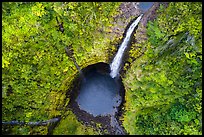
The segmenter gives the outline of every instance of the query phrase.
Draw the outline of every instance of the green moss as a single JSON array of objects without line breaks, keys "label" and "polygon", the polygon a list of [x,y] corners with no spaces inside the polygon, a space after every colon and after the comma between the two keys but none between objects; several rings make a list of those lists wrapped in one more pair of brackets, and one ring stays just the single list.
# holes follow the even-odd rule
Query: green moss
[{"label": "green moss", "polygon": [[73,113],[74,112],[68,111],[65,113],[65,117],[63,117],[58,126],[54,129],[53,134],[56,135],[93,135],[98,134],[94,129],[93,127],[83,125],[83,124],[78,121],[76,117]]}]

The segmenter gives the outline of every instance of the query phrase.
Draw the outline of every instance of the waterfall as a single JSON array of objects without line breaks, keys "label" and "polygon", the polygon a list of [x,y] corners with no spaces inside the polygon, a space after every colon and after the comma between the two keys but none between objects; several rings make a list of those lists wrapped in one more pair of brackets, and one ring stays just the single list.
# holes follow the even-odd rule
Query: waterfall
[{"label": "waterfall", "polygon": [[127,31],[126,36],[123,41],[122,44],[121,44],[119,49],[111,64],[110,65],[111,73],[110,71],[110,75],[113,79],[114,78],[118,75],[120,68],[121,63],[123,55],[123,54],[129,42],[131,35],[133,32],[135,28],[138,24],[143,15],[142,13],[131,25]]}]

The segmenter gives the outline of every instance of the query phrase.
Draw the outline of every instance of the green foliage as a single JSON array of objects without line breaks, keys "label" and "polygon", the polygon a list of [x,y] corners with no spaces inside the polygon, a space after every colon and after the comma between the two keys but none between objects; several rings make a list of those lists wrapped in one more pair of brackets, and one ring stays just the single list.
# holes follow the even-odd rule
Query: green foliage
[{"label": "green foliage", "polygon": [[73,114],[70,110],[66,112],[65,115],[61,121],[60,120],[59,126],[57,126],[54,130],[53,134],[56,135],[93,135],[98,133],[92,129],[94,128],[92,128],[88,126],[83,125],[79,122],[74,114]]},{"label": "green foliage", "polygon": [[188,112],[182,105],[179,105],[172,107],[170,113],[171,118],[178,121],[179,122],[189,122],[196,117],[196,113],[194,112],[190,112],[192,111]]},{"label": "green foliage", "polygon": [[[123,124],[128,133],[133,134],[175,135],[182,134],[198,135],[202,134],[202,113],[201,109],[202,107],[201,103],[202,97],[201,90],[202,92],[202,56],[201,58],[202,52],[201,48],[202,46],[202,28],[201,20],[202,16],[201,7],[202,7],[201,3],[182,3],[170,3],[168,7],[165,9],[161,7],[158,17],[153,22],[149,22],[147,27],[148,39],[143,45],[143,48],[146,48],[144,55],[134,61],[123,80],[125,85],[126,91],[125,100],[126,98],[125,109],[126,111],[123,120],[124,120]],[[192,22],[188,22],[190,18]],[[195,16],[194,13],[198,13]]]},{"label": "green foliage", "polygon": [[158,22],[153,22],[149,21],[147,25],[148,28],[147,33],[148,37],[149,35],[149,41],[151,41],[153,45],[158,46],[158,44],[162,39],[163,37],[164,39],[165,34],[161,32],[161,31],[159,27]]},{"label": "green foliage", "polygon": [[169,36],[178,34],[180,32],[184,32],[189,31],[192,36],[193,34],[195,38],[200,38],[201,34],[202,34],[200,30],[202,30],[202,3],[200,2],[175,2],[177,3],[170,2],[168,8],[164,9],[162,8],[157,12],[161,13],[159,17],[157,18],[160,28],[161,32],[165,33],[166,36]]},{"label": "green foliage", "polygon": [[[107,62],[108,58],[108,48],[109,41],[104,37],[104,33],[100,33],[99,30],[110,26],[114,15],[118,13],[116,9],[120,3],[76,2],[58,2],[54,3],[44,2],[3,2],[2,5],[2,83],[3,96],[2,101],[2,121],[9,121],[13,120],[26,121],[34,121],[47,120],[53,117],[59,116],[63,114],[62,110],[67,103],[65,94],[69,88],[72,81],[78,72],[72,60],[66,56],[64,48],[66,46],[71,46],[74,52],[74,56],[77,62],[82,68],[97,62]],[[64,33],[59,32],[59,25],[56,20],[56,16],[61,23],[63,21]],[[18,131],[18,134],[29,134],[28,130],[23,131]],[[13,88],[9,91],[9,84]]]}]

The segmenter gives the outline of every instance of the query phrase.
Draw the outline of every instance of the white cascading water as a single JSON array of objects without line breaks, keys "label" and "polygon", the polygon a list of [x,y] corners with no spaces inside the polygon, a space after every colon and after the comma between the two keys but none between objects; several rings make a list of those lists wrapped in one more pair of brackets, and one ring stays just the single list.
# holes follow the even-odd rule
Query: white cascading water
[{"label": "white cascading water", "polygon": [[111,73],[110,71],[110,75],[113,79],[114,78],[118,75],[120,69],[120,65],[122,60],[123,54],[127,46],[130,39],[130,37],[134,30],[136,26],[137,26],[143,15],[142,13],[131,25],[127,31],[126,36],[123,41],[118,51],[111,64],[110,65]]}]

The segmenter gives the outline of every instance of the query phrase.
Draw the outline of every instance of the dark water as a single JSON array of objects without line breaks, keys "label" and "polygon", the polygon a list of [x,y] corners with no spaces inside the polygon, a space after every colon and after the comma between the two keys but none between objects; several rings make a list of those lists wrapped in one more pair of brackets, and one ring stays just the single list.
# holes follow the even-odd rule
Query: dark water
[{"label": "dark water", "polygon": [[84,110],[89,113],[93,115],[94,117],[99,115],[104,116],[109,114],[114,115],[115,113],[115,109],[113,108],[119,106],[121,102],[121,98],[119,94],[119,85],[115,79],[111,78],[109,74],[103,74],[99,72],[96,70],[90,70],[85,76],[86,81],[83,81],[80,87],[79,94],[76,100],[80,108],[80,109]]},{"label": "dark water", "polygon": [[154,2],[139,2],[139,8],[144,12],[145,12],[152,7],[152,6]]}]

